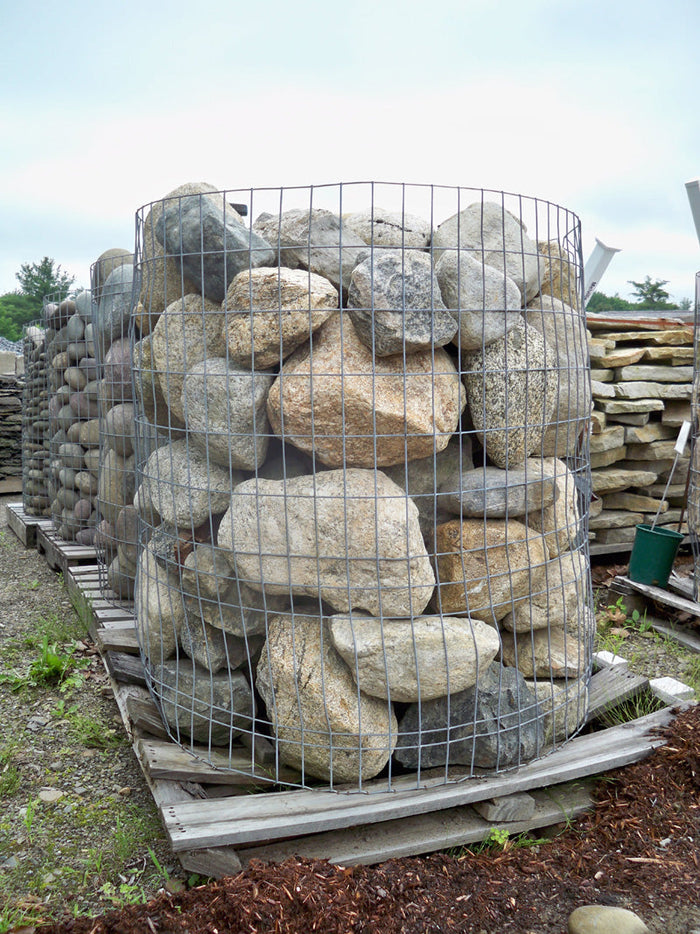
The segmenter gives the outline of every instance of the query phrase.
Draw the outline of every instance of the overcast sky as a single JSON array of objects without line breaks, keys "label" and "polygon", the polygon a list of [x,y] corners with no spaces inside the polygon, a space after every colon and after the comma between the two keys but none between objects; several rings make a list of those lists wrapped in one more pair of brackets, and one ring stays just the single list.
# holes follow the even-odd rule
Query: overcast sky
[{"label": "overcast sky", "polygon": [[567,207],[581,217],[585,260],[597,238],[620,249],[599,287],[629,298],[629,279],[667,279],[672,298],[692,297],[700,251],[684,184],[700,174],[700,5],[698,0],[389,0],[263,0],[139,0],[66,0],[62,3],[0,0],[3,41],[0,123],[0,293],[15,289],[19,264],[51,256],[82,285],[88,284],[90,264],[108,247],[134,248],[134,211],[186,181],[206,181],[225,189],[369,180],[492,188],[545,199]]}]

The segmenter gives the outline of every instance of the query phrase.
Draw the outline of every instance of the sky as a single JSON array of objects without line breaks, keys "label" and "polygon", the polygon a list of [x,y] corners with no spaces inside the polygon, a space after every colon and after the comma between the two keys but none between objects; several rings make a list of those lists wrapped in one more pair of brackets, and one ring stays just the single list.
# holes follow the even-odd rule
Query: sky
[{"label": "sky", "polygon": [[700,176],[700,7],[698,0],[422,0],[294,0],[225,0],[64,1],[0,0],[0,26],[4,38],[0,79],[0,294],[16,289],[19,265],[50,256],[83,287],[89,283],[89,267],[106,248],[134,248],[136,210],[185,182],[207,181],[219,189],[245,189],[361,181],[395,182],[503,190],[561,205],[580,217],[585,261],[597,239],[619,250],[600,283],[600,290],[630,299],[630,280],[662,279],[674,300],[693,296],[700,249],[684,183]]}]

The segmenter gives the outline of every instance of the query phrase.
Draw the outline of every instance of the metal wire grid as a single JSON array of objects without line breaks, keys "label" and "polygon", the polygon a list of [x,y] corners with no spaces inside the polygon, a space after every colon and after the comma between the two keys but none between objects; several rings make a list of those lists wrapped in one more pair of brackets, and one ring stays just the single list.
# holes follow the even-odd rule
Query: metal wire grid
[{"label": "metal wire grid", "polygon": [[85,290],[77,293],[56,293],[45,297],[43,306],[48,368],[49,410],[49,445],[50,461],[49,482],[50,510],[54,528],[62,539],[85,545],[93,544],[97,517],[95,506],[99,452],[99,423],[97,419],[97,372],[91,320],[91,293]]},{"label": "metal wire grid", "polygon": [[95,537],[101,596],[117,605],[132,599],[138,552],[137,518],[133,503],[135,484],[134,406],[132,368],[132,316],[138,297],[138,283],[134,281],[133,253],[123,249],[111,249],[104,252],[91,267],[91,280],[93,297],[92,318],[99,378],[98,409],[99,425],[98,520]]},{"label": "metal wire grid", "polygon": [[46,336],[42,320],[30,323],[23,328],[24,383],[22,395],[22,496],[23,510],[28,515],[41,517],[50,516],[50,501],[48,488],[49,476],[49,399],[45,342]]},{"label": "metal wire grid", "polygon": [[696,274],[695,285],[694,328],[694,369],[691,402],[691,452],[688,483],[687,506],[687,520],[694,560],[694,598],[697,602],[700,598],[700,403],[700,370],[698,363],[700,352],[700,339],[698,332],[700,321],[700,272]]},{"label": "metal wire grid", "polygon": [[[189,185],[137,212],[136,266],[140,280],[140,339],[134,347],[138,488],[134,502],[142,524],[135,598],[138,631],[151,690],[173,739],[211,761],[212,749],[227,757],[228,768],[282,785],[380,790],[513,767],[558,745],[578,731],[585,715],[594,626],[587,547],[590,387],[583,308],[580,227],[575,215],[551,203],[501,192],[373,183],[223,192]],[[148,441],[155,430],[166,442],[154,450]]]}]

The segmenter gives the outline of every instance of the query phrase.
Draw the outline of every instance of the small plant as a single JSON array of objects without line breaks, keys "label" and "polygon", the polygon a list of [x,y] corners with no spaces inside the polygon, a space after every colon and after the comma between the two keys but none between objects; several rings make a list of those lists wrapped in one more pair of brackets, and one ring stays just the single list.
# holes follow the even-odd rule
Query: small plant
[{"label": "small plant", "polygon": [[8,904],[0,907],[0,934],[9,934],[14,931],[18,931],[23,929],[30,930],[32,925],[38,922],[40,918],[38,907],[28,908],[24,908],[16,907]]},{"label": "small plant", "polygon": [[13,763],[14,746],[6,746],[0,752],[0,798],[15,794],[20,785],[20,777],[18,772]]},{"label": "small plant", "polygon": [[32,799],[24,810],[22,817],[25,827],[28,841],[31,843],[33,838],[32,836],[33,832],[34,821],[38,799]]},{"label": "small plant", "polygon": [[621,725],[665,708],[666,704],[660,700],[650,691],[644,691],[614,707],[609,708],[602,712],[599,718],[600,722],[606,727]]},{"label": "small plant", "polygon": [[509,840],[509,832],[504,828],[492,827],[489,832],[484,841],[485,845],[493,848],[504,849],[507,847]]},{"label": "small plant", "polygon": [[80,686],[84,680],[79,671],[87,666],[87,661],[74,658],[74,648],[70,647],[66,650],[60,650],[56,643],[50,643],[47,635],[44,635],[39,646],[39,653],[24,674],[13,671],[6,674],[0,673],[0,683],[7,683],[13,691],[49,685],[57,685],[62,692]]},{"label": "small plant", "polygon": [[141,885],[132,881],[126,880],[121,882],[116,886],[110,882],[103,884],[99,890],[102,895],[111,902],[115,908],[120,909],[130,905],[136,905],[143,904],[147,899],[146,893]]},{"label": "small plant", "polygon": [[71,730],[77,738],[86,748],[105,749],[120,745],[126,741],[124,736],[113,729],[106,729],[103,724],[87,716],[76,714],[72,711],[76,708],[70,708],[68,714],[69,721]]}]

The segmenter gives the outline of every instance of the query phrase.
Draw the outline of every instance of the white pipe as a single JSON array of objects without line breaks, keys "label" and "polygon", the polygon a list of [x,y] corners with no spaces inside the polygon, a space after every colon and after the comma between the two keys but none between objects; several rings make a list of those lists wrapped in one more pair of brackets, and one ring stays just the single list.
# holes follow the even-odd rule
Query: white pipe
[{"label": "white pipe", "polygon": [[700,178],[696,178],[685,183],[685,185],[698,238],[700,241]]},{"label": "white pipe", "polygon": [[621,251],[617,248],[608,247],[596,237],[596,245],[591,254],[584,267],[584,283],[585,287],[584,302],[584,306],[587,306],[590,300],[609,264],[614,254]]}]

